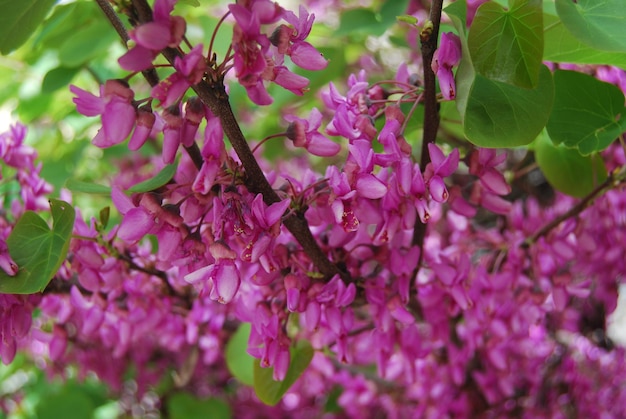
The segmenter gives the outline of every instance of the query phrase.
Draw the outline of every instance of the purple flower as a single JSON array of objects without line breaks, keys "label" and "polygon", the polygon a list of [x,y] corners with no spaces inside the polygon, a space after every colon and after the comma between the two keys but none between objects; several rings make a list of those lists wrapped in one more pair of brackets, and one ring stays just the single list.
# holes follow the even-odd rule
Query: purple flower
[{"label": "purple flower", "polygon": [[441,36],[440,44],[433,56],[431,67],[439,80],[440,89],[443,97],[447,100],[455,99],[456,94],[456,88],[452,68],[460,63],[461,55],[461,43],[459,37],[454,34],[449,32],[444,32]]}]

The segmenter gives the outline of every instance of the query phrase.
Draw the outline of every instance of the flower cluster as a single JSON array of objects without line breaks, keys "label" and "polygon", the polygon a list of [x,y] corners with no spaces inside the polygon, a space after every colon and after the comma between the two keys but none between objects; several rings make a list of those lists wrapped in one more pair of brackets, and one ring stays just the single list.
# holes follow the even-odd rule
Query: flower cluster
[{"label": "flower cluster", "polygon": [[[256,156],[254,166],[233,142],[240,133],[227,102],[206,103],[230,69],[256,105],[273,101],[264,84],[270,80],[301,96],[309,81],[289,71],[284,58],[307,70],[323,69],[327,62],[307,40],[314,18],[302,5],[297,15],[268,0],[239,1],[227,8],[234,21],[232,47],[222,66],[205,58],[203,47],[183,44],[186,22],[172,15],[174,0],[155,0],[153,21],[136,26],[129,35],[135,44],[119,61],[129,72],[149,69],[158,53],[167,48],[179,53],[171,62],[171,74],[153,86],[148,98],[138,99],[127,80],[108,80],[96,96],[72,85],[79,113],[101,117],[102,127],[92,142],[103,149],[129,139],[128,148],[136,152],[148,141],[161,148],[159,157],[147,158],[130,152],[119,167],[176,168],[173,176],[149,191],[128,187],[144,178],[139,170],[114,176],[110,197],[121,218],[117,226],[77,217],[67,259],[42,296],[0,295],[0,358],[10,363],[19,345],[27,346],[51,372],[65,374],[67,365],[77,365],[81,376],[92,372],[118,392],[131,369],[140,394],[160,384],[164,371],[171,373],[176,389],[230,401],[236,417],[315,417],[336,412],[343,417],[547,417],[596,416],[604,408],[614,417],[624,416],[626,403],[624,348],[614,347],[606,336],[605,315],[615,310],[618,284],[625,280],[626,190],[616,185],[581,212],[537,236],[537,232],[577,203],[571,198],[557,193],[549,206],[530,196],[520,197],[503,173],[519,163],[514,155],[459,142],[423,144],[421,157],[414,148],[420,131],[407,129],[414,110],[403,103],[420,104],[423,90],[404,64],[393,79],[376,81],[364,70],[348,76],[345,86],[331,83],[321,96],[323,107],[311,109],[306,119],[286,111],[286,138],[306,152],[275,164]],[[226,346],[241,323],[251,327],[246,351],[264,368],[272,368],[273,380],[284,380],[294,368],[293,349],[304,340],[316,352],[306,371],[275,407],[263,406],[249,388],[234,381],[224,361]],[[0,137],[0,159],[16,169],[23,199],[11,204],[12,217],[0,216],[0,266],[9,276],[16,271],[5,243],[15,218],[25,209],[42,209],[50,187],[39,178],[32,148],[23,145],[24,131],[19,125]],[[458,37],[444,33],[433,62],[444,101],[455,98],[453,70],[461,57]],[[602,155],[610,172],[626,166],[625,150],[616,143]],[[597,75],[619,82],[625,73],[604,68]],[[192,85],[207,95],[188,98]],[[322,168],[308,154],[328,158]],[[234,147],[225,146],[225,132]],[[32,319],[34,306],[41,314]]]}]

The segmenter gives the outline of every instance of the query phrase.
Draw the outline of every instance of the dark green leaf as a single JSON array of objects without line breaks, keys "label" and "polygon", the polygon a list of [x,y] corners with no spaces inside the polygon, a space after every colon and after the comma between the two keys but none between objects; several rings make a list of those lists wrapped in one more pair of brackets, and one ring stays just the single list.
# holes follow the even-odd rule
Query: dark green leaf
[{"label": "dark green leaf", "polygon": [[55,200],[50,200],[50,204],[53,221],[52,230],[48,225],[39,215],[32,211],[26,211],[16,224],[7,241],[10,254],[19,268],[18,274],[13,277],[8,276],[4,271],[0,271],[0,293],[23,294],[30,294],[43,291],[58,270],[65,258],[68,250],[75,217],[75,212],[72,206],[63,201]]},{"label": "dark green leaf", "polygon": [[492,2],[486,3],[479,7],[469,32],[468,45],[476,71],[483,76],[489,79],[527,88],[534,88],[538,82],[543,53],[543,17],[541,0],[517,0],[509,10],[505,10],[502,6]]},{"label": "dark green leaf", "polygon": [[51,70],[45,75],[42,83],[41,92],[44,93],[51,93],[61,88],[66,88],[80,69],[75,67],[74,68],[62,67],[58,67]]},{"label": "dark green leaf", "polygon": [[464,118],[464,132],[469,141],[479,146],[500,148],[521,146],[531,143],[543,129],[548,121],[554,98],[554,89],[552,75],[548,68],[543,66],[540,74],[538,86],[533,89],[526,89],[495,81],[476,75],[467,98],[467,104],[465,109],[459,109]]},{"label": "dark green leaf", "polygon": [[254,361],[254,387],[257,397],[264,403],[271,406],[275,405],[280,401],[282,397],[308,367],[314,355],[314,350],[308,341],[299,341],[296,348],[291,348],[291,362],[284,381],[277,381],[273,380],[273,368],[261,368],[259,359]]},{"label": "dark green leaf", "polygon": [[603,150],[626,130],[626,110],[624,106],[624,95],[619,88],[611,84],[600,81],[591,76],[573,71],[558,70],[554,73],[555,89],[555,103],[547,125],[548,132],[552,141],[556,144],[564,143],[566,147],[578,147],[579,151],[584,155]]},{"label": "dark green leaf", "polygon": [[180,393],[174,394],[167,399],[167,410],[171,419],[203,419],[207,418],[216,419],[228,419],[232,417],[232,413],[229,405],[220,399],[212,398],[202,400],[194,397],[188,393]]},{"label": "dark green leaf", "polygon": [[607,178],[607,172],[600,154],[584,156],[575,149],[568,148],[561,144],[557,146],[553,144],[545,133],[537,138],[534,149],[536,160],[546,179],[555,189],[572,196],[581,198],[587,195]]},{"label": "dark green leaf", "polygon": [[111,188],[103,185],[87,182],[81,181],[71,178],[65,182],[65,187],[69,190],[73,192],[78,192],[92,194],[101,194],[110,195],[111,191]]},{"label": "dark green leaf", "polygon": [[0,9],[2,12],[0,15],[0,52],[5,55],[12,51],[24,43],[34,32],[44,19],[56,1],[57,0],[0,0]]},{"label": "dark green leaf", "polygon": [[226,346],[226,350],[225,357],[227,366],[232,375],[245,385],[254,386],[254,358],[247,353],[248,343],[251,327],[250,323],[242,323],[237,330],[231,337]]},{"label": "dark green leaf", "polygon": [[626,5],[623,0],[578,0],[574,2],[570,0],[556,0],[556,9],[559,16],[567,28],[577,39],[586,44],[600,50],[626,52],[626,33],[624,29],[626,25]]},{"label": "dark green leaf", "polygon": [[148,192],[157,189],[162,186],[166,184],[171,180],[174,175],[176,171],[177,165],[175,164],[169,164],[164,167],[155,177],[139,183],[129,188],[129,191],[135,193]]}]

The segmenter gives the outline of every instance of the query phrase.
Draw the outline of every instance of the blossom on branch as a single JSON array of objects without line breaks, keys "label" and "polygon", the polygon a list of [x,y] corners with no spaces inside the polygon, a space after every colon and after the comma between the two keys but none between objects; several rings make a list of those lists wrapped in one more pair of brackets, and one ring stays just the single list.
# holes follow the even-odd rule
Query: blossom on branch
[{"label": "blossom on branch", "polygon": [[461,45],[459,37],[454,34],[449,32],[444,32],[441,36],[439,47],[434,53],[431,66],[439,81],[440,88],[443,98],[450,101],[456,97],[456,88],[452,68],[460,63],[461,55]]}]

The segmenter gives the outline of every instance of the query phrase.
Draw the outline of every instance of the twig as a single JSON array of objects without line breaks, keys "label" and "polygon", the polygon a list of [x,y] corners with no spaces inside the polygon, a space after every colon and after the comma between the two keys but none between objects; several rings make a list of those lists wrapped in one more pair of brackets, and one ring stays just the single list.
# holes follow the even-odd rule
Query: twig
[{"label": "twig", "polygon": [[546,224],[523,242],[522,247],[528,247],[536,242],[540,238],[546,235],[564,221],[578,215],[594,202],[593,201],[601,196],[608,191],[626,182],[626,166],[612,172],[603,183],[599,185],[585,197],[568,211],[562,214]]}]

